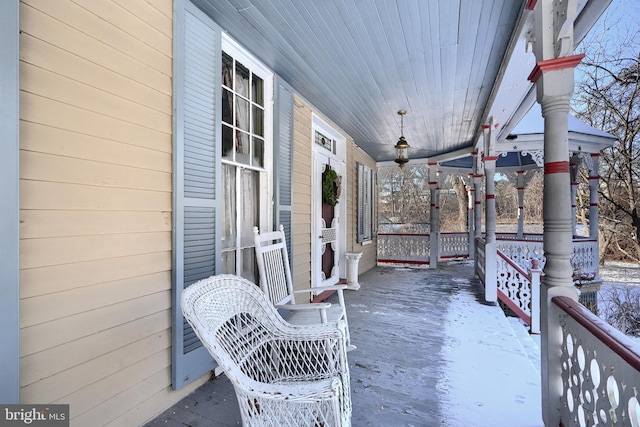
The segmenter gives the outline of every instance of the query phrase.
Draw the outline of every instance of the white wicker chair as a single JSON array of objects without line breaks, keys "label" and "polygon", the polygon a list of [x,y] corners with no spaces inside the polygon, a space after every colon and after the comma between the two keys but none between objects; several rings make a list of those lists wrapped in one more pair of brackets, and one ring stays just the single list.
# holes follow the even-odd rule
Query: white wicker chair
[{"label": "white wicker chair", "polygon": [[254,284],[240,277],[231,275],[217,275],[194,283],[181,293],[181,306],[185,317],[203,343],[234,385],[244,426],[311,426],[350,426],[351,410],[350,381],[346,350],[344,322],[306,326],[294,326],[284,321],[262,291]]},{"label": "white wicker chair", "polygon": [[[292,311],[286,317],[287,321],[293,324],[305,325],[309,324],[342,321],[346,323],[347,345],[347,352],[357,348],[351,344],[343,292],[347,285],[339,285],[316,287],[312,287],[308,289],[294,291],[284,231],[284,227],[280,225],[277,231],[260,233],[258,227],[253,227],[256,257],[259,273],[259,283],[261,288],[275,307]],[[296,303],[294,295],[298,293],[317,295],[327,291],[337,291],[339,304],[335,305],[328,303]]]}]

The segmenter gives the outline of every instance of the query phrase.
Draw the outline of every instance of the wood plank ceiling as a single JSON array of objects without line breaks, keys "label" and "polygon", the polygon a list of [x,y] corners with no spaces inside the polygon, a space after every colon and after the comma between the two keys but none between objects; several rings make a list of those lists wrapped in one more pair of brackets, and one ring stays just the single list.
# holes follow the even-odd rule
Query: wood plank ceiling
[{"label": "wood plank ceiling", "polygon": [[354,138],[355,142],[378,162],[395,159],[394,146],[400,134],[400,119],[396,111],[406,109],[404,135],[411,146],[410,157],[414,159],[430,157],[474,146],[489,111],[488,102],[492,97],[512,35],[521,32],[517,25],[523,21],[525,1],[506,0],[193,0],[237,41],[256,56],[345,131]]}]

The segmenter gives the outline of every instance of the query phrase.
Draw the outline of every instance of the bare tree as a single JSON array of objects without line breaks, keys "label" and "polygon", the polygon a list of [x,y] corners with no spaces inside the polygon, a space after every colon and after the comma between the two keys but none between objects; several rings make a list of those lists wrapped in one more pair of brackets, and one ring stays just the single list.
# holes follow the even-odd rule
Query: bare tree
[{"label": "bare tree", "polygon": [[424,223],[429,222],[430,195],[429,190],[428,166],[423,165],[410,166],[408,165],[401,169],[396,166],[378,168],[378,190],[379,223],[393,223],[397,224],[416,223]]},{"label": "bare tree", "polygon": [[634,336],[640,336],[640,293],[637,287],[629,286],[613,286],[605,289],[601,293],[601,298],[602,302],[599,306],[602,318],[614,327],[627,335]]},{"label": "bare tree", "polygon": [[573,106],[577,116],[591,125],[612,134],[618,138],[618,142],[611,148],[603,151],[600,164],[600,222],[601,256],[615,256],[640,261],[640,222],[638,185],[640,181],[640,31],[637,24],[624,31],[608,31],[619,23],[604,26],[605,31],[583,44],[586,56],[579,70]]},{"label": "bare tree", "polygon": [[454,231],[464,231],[468,228],[467,224],[468,214],[468,199],[466,185],[465,180],[463,176],[456,174],[451,175],[452,186],[457,196],[458,208],[457,223],[459,229]]}]

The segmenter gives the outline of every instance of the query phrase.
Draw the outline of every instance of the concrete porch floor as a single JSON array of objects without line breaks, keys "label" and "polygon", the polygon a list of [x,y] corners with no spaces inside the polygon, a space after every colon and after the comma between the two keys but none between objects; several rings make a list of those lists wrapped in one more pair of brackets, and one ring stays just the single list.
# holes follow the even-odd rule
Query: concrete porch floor
[{"label": "concrete porch floor", "polygon": [[[519,324],[513,328],[498,306],[484,303],[481,284],[473,276],[473,263],[466,261],[450,261],[439,265],[438,270],[378,267],[360,276],[361,290],[345,292],[352,341],[358,348],[348,354],[351,376],[353,413],[352,426],[466,426],[509,427],[542,426],[539,365],[532,361],[517,337]],[[233,387],[225,376],[210,381],[147,424],[151,426],[237,426],[241,424]]]}]

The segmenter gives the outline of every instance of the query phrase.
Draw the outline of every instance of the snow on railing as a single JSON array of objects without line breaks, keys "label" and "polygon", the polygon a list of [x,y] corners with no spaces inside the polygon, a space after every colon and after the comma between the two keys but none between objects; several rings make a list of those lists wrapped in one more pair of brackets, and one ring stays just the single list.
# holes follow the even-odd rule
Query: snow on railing
[{"label": "snow on railing", "polygon": [[637,395],[640,387],[640,345],[639,345],[592,313],[579,303],[568,297],[556,296],[552,300],[555,305],[562,337],[561,354],[561,361],[562,392],[560,410],[560,418],[563,426],[606,426],[615,425],[640,427],[640,406]]},{"label": "snow on railing", "polygon": [[496,238],[500,240],[518,240],[533,241],[537,241],[542,242],[543,238],[543,234],[539,234],[525,233],[520,237],[515,233],[496,233]]}]

